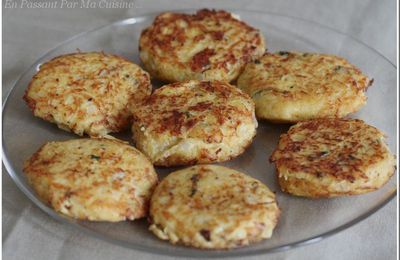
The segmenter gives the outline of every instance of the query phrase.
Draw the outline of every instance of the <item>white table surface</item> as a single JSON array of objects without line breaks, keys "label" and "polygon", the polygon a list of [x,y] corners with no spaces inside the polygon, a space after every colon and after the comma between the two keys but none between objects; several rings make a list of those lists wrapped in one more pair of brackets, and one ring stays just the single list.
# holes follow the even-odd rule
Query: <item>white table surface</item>
[{"label": "white table surface", "polygon": [[[328,0],[324,1],[313,0],[279,1],[246,0],[200,1],[174,0],[156,1],[136,0],[132,9],[30,9],[15,8],[3,10],[3,100],[19,75],[44,53],[59,43],[78,33],[135,15],[174,9],[193,8],[227,8],[266,11],[302,18],[324,24],[351,35],[372,47],[396,65],[396,0],[377,1],[369,0],[337,1]],[[3,230],[3,259],[156,259],[160,259],[162,256],[147,253],[124,248],[90,237],[52,219],[33,204],[16,186],[3,168],[2,182],[3,206],[2,226]],[[247,259],[396,259],[396,200],[392,200],[388,205],[362,222],[348,229],[318,243],[284,252],[250,257]],[[13,0],[19,4],[22,0]]]}]

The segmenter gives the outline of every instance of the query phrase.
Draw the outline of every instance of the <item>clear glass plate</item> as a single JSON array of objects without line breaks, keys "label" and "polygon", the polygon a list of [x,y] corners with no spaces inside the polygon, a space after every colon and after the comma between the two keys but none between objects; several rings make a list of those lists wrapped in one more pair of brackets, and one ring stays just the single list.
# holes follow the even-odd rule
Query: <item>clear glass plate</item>
[{"label": "clear glass plate", "polygon": [[[349,227],[367,217],[391,200],[396,194],[396,174],[381,190],[360,196],[313,200],[295,197],[282,193],[277,185],[274,166],[267,161],[277,143],[279,135],[288,129],[288,125],[277,125],[261,122],[255,140],[245,153],[238,158],[223,164],[248,174],[260,180],[276,192],[282,215],[271,239],[244,248],[220,251],[200,250],[179,246],[174,246],[165,241],[160,240],[147,230],[148,226],[145,219],[132,222],[124,222],[115,224],[105,223],[93,223],[73,220],[56,213],[41,202],[26,181],[22,170],[23,162],[44,143],[50,141],[77,138],[79,137],[59,129],[54,125],[34,117],[22,99],[25,90],[40,64],[58,55],[77,51],[103,51],[118,54],[140,64],[138,56],[138,42],[141,31],[152,22],[156,14],[126,19],[89,32],[82,33],[63,43],[46,54],[28,69],[15,84],[4,105],[3,112],[3,147],[4,163],[9,173],[20,189],[38,206],[54,218],[112,243],[135,249],[167,255],[213,257],[251,255],[279,251],[318,241],[327,236]],[[308,21],[267,13],[232,10],[243,20],[262,31],[266,39],[269,51],[290,50],[329,53],[345,57],[369,76],[374,78],[374,84],[368,91],[368,104],[352,117],[360,118],[384,131],[388,137],[388,142],[392,152],[396,151],[396,128],[397,124],[396,105],[396,68],[384,57],[360,41],[331,29]],[[161,178],[175,169],[156,169]],[[130,132],[115,135],[126,140],[130,140]],[[154,82],[154,86],[159,86],[159,82]]]}]

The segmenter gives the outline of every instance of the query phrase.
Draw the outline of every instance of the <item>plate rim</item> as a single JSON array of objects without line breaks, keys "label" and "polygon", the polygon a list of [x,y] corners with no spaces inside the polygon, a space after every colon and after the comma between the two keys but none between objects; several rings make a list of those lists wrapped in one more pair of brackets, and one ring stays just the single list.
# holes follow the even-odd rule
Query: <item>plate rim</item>
[{"label": "plate rim", "polygon": [[[371,216],[385,206],[397,196],[398,188],[394,189],[390,195],[378,205],[374,207],[365,213],[344,224],[318,235],[314,235],[288,244],[266,249],[259,249],[249,252],[243,252],[235,250],[202,250],[196,249],[206,254],[201,255],[192,255],[193,251],[186,252],[163,249],[158,249],[155,252],[153,247],[131,243],[102,235],[95,231],[87,227],[79,225],[76,220],[59,214],[45,204],[40,200],[23,184],[7,156],[7,150],[4,145],[4,126],[2,126],[2,154],[3,158],[2,162],[8,174],[20,190],[38,207],[58,222],[72,226],[75,230],[82,231],[90,236],[112,244],[130,249],[158,255],[164,255],[182,257],[187,257],[202,258],[204,255],[209,258],[220,258],[250,256],[274,253],[285,251],[307,245],[313,244],[349,228],[361,222]],[[61,47],[87,34],[110,27],[122,24],[135,24],[142,19],[157,15],[163,12],[179,12],[192,13],[203,8],[182,8],[184,9],[165,10],[148,12],[119,20],[76,34],[69,38],[59,43],[36,59],[34,63],[24,70],[16,80],[4,99],[2,107],[2,112],[4,112],[10,96],[17,87],[18,83],[46,56],[50,55]],[[337,29],[321,23],[298,17],[272,12],[247,9],[242,9],[224,8],[224,10],[231,12],[255,13],[281,17],[293,20],[298,20],[336,33],[349,38],[354,41],[370,50],[382,58],[387,62],[397,71],[397,66],[386,57],[374,48],[360,40]],[[395,171],[396,181],[398,184],[397,170]],[[2,123],[6,114],[2,113]],[[397,132],[399,126],[396,124]],[[214,9],[222,10],[219,7]],[[396,88],[397,93],[399,88]]]}]

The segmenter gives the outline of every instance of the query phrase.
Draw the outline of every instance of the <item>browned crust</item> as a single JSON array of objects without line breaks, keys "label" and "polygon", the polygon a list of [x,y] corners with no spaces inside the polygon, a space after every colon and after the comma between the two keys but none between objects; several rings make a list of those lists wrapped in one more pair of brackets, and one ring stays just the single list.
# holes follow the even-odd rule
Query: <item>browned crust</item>
[{"label": "browned crust", "polygon": [[[184,165],[225,161],[233,158],[239,155],[251,144],[257,124],[254,113],[254,103],[248,95],[228,83],[219,81],[197,81],[193,80],[167,85],[155,90],[150,97],[141,108],[135,111],[133,127],[134,138],[138,147],[151,158],[155,165],[161,166]],[[186,145],[186,140],[189,144],[195,144],[193,150],[185,152],[181,150],[179,145]],[[177,150],[170,153],[164,153],[175,146]],[[152,139],[156,139],[158,141],[148,143]],[[243,132],[247,129],[253,132]]]},{"label": "browned crust", "polygon": [[[157,176],[150,162],[138,151],[134,148],[119,140],[103,139],[93,139],[71,140],[59,142],[52,142],[42,145],[29,159],[24,162],[23,170],[29,182],[42,200],[57,211],[72,217],[83,220],[106,221],[111,221],[132,220],[144,217],[148,214],[150,197],[158,181]],[[110,212],[115,211],[119,213],[118,220],[114,217],[112,219],[99,219],[89,213],[81,215],[70,215],[70,213],[62,212],[61,208],[64,203],[75,197],[76,201],[82,201],[91,197],[95,187],[106,186],[117,191],[125,185],[132,194],[118,200],[114,204],[109,201],[98,200],[89,205],[77,205],[81,207],[89,206],[85,210],[92,213],[95,208],[108,208]],[[107,180],[110,176],[112,172],[98,172],[96,167],[92,168],[85,166],[82,158],[88,154],[81,151],[86,148],[84,142],[98,143],[97,151],[88,150],[98,155],[91,155],[96,162],[99,158],[115,163],[109,170],[126,171],[128,182],[132,182],[132,178],[144,178],[142,179],[136,179],[134,185],[131,187],[120,182],[114,182],[108,185]],[[47,158],[49,154],[43,155],[42,153],[47,146],[55,144],[59,145],[62,143],[67,144],[74,141],[78,146],[75,152],[79,158],[77,164],[72,164],[79,168],[67,167],[63,173],[63,178],[68,183],[59,182],[59,179],[54,179],[53,174],[62,174],[51,169],[65,159],[64,156],[69,154],[57,153],[53,148],[48,148],[51,156]],[[146,160],[142,169],[124,169],[118,166],[122,161],[123,154],[110,153],[105,149],[100,146],[108,143],[120,145],[133,156],[138,156]],[[142,183],[144,179],[153,184],[147,193],[139,196],[135,196],[136,181]],[[88,182],[92,174],[98,174],[98,178],[93,181],[90,186]],[[81,184],[77,184],[77,186],[70,185],[79,178]],[[135,203],[134,212],[131,204],[133,200]],[[71,205],[66,208],[69,210],[74,206]],[[46,184],[48,185],[47,189],[42,186]]]},{"label": "browned crust", "polygon": [[[240,194],[250,193],[257,194],[263,193],[259,190],[264,186],[259,180],[250,180],[238,173],[230,173],[229,178],[236,184],[226,183],[222,183],[216,187],[212,185],[198,184],[202,181],[206,181],[212,175],[217,181],[221,172],[211,170],[208,165],[202,165],[195,168],[193,167],[185,171],[185,176],[180,176],[179,180],[171,180],[172,177],[179,172],[172,173],[158,185],[151,201],[151,205],[149,221],[152,224],[157,226],[159,230],[164,230],[164,223],[176,223],[179,230],[172,231],[178,238],[171,243],[205,249],[225,249],[241,247],[265,239],[260,236],[266,224],[271,229],[275,228],[281,213],[274,195],[270,194],[270,201],[261,203],[247,203]],[[246,229],[247,237],[243,239],[227,238],[220,234],[215,234],[215,224],[211,224],[206,228],[196,225],[199,223],[193,223],[193,226],[184,223],[179,213],[184,214],[188,214],[190,219],[193,211],[197,211],[202,214],[205,211],[215,215],[218,220],[216,224],[218,225],[220,221],[233,222],[236,223],[223,231],[229,234],[234,228],[239,227],[241,221],[249,221],[253,212],[264,211],[268,211],[268,221],[264,223],[265,217],[263,220],[255,218],[254,222],[261,221],[251,229]],[[216,189],[212,194],[212,201],[206,196],[204,186]],[[196,238],[196,233],[200,234],[205,241],[215,243],[211,246],[206,246]],[[183,209],[176,214],[169,209],[176,206],[183,206]],[[231,208],[226,203],[242,204],[242,207]],[[161,206],[157,199],[161,197],[164,202]],[[236,188],[244,192],[231,191]],[[185,240],[179,235],[186,234]],[[231,216],[227,219],[224,214]],[[270,204],[274,207],[266,206]],[[189,235],[190,240],[186,239]],[[224,239],[223,243],[220,239]]]},{"label": "browned crust", "polygon": [[195,54],[192,59],[191,69],[194,71],[201,71],[208,66],[210,66],[210,57],[214,55],[215,54],[215,50],[207,48]]},{"label": "browned crust", "polygon": [[[76,133],[81,134],[75,129],[76,125],[72,125],[67,122],[56,122],[54,119],[54,113],[59,113],[58,108],[53,108],[43,101],[43,98],[39,100],[32,98],[30,94],[34,82],[40,79],[44,76],[52,75],[60,66],[66,66],[64,65],[74,66],[73,60],[67,60],[72,57],[77,61],[85,61],[87,55],[96,55],[98,54],[101,59],[106,58],[113,58],[125,64],[133,64],[132,62],[118,55],[112,54],[107,54],[103,52],[90,52],[86,53],[76,52],[62,55],[55,57],[42,65],[37,73],[33,77],[24,93],[23,99],[34,114],[48,121],[66,126]],[[142,75],[136,79],[138,83],[138,87],[136,93],[131,93],[124,107],[119,110],[118,113],[113,113],[104,107],[101,97],[94,99],[88,96],[87,99],[97,105],[104,116],[102,120],[94,123],[96,125],[102,125],[106,128],[108,132],[117,132],[126,129],[130,125],[132,120],[131,109],[132,104],[136,104],[140,105],[141,99],[143,99],[151,93],[151,87],[150,78],[147,72],[143,71]],[[81,86],[75,82],[68,82],[76,85],[76,89],[74,93],[83,97],[86,95],[80,88]],[[44,105],[49,112],[48,114],[42,115],[37,114],[36,111],[39,108],[43,108]],[[49,93],[48,99],[55,99],[62,98],[57,94],[53,93]],[[73,113],[78,111],[65,107],[67,113]],[[79,117],[85,118],[85,114],[79,111]],[[111,84],[124,84],[121,82],[115,82],[108,83]],[[86,133],[95,137],[96,133]],[[93,84],[93,90],[99,85]],[[99,73],[104,72],[105,68],[102,68]],[[58,84],[58,77],[54,83],[54,84]],[[102,62],[106,65],[105,61],[97,61]],[[115,70],[119,69],[119,67],[112,69]],[[46,80],[43,85],[47,84]],[[60,73],[66,73],[64,71]]]},{"label": "browned crust", "polygon": [[[140,39],[139,50],[148,52],[152,57],[150,62],[169,64],[173,64],[176,69],[183,69],[187,68],[193,72],[200,73],[214,69],[219,69],[223,71],[227,74],[230,72],[229,65],[239,63],[242,67],[248,62],[261,55],[259,50],[264,48],[264,41],[260,32],[252,27],[241,21],[236,19],[228,12],[221,10],[217,11],[215,10],[201,9],[194,14],[172,13],[166,12],[157,16],[151,26],[142,31]],[[234,39],[237,43],[224,50],[223,58],[212,62],[210,60],[213,56],[221,54],[221,50],[217,50],[207,47],[194,54],[188,61],[181,61],[178,55],[179,51],[188,39],[187,28],[195,29],[202,32],[193,39],[195,43],[205,38],[209,38],[216,42],[221,42],[221,46],[225,46],[223,42],[226,33],[223,28],[222,30],[215,29],[226,23],[233,27],[237,28],[237,31],[246,35],[246,40],[242,35]],[[153,76],[165,81],[174,81],[159,68],[154,70],[153,66],[148,66],[147,61],[142,60],[147,68]],[[245,42],[244,46],[240,48],[240,55],[235,55],[233,50],[239,51],[236,47]],[[166,28],[170,28],[171,32],[167,34],[163,33]],[[186,27],[179,26],[179,23],[187,23]],[[211,23],[213,28],[209,29]],[[161,51],[165,55],[160,55]]]},{"label": "browned crust", "polygon": [[[228,120],[236,120],[230,117],[233,114],[251,118],[251,111],[245,111],[233,106],[227,106],[226,103],[230,97],[235,96],[242,97],[252,102],[249,96],[228,83],[219,81],[199,81],[197,88],[204,89],[206,96],[207,92],[211,92],[217,96],[218,100],[217,104],[210,102],[201,102],[187,108],[187,111],[181,111],[180,108],[186,105],[189,99],[188,97],[182,94],[167,97],[162,93],[166,89],[181,88],[185,82],[180,82],[166,85],[154,91],[152,95],[145,102],[140,114],[136,113],[134,117],[135,124],[147,126],[151,125],[155,123],[155,119],[154,115],[161,115],[162,118],[156,121],[157,125],[155,130],[159,135],[167,132],[172,135],[178,136],[182,133],[183,129],[189,130],[202,121],[207,114],[211,114],[216,115],[218,124],[222,125]],[[210,143],[216,140],[216,133],[211,133],[203,137],[203,142]],[[193,116],[188,115],[191,111],[197,112],[200,116]],[[168,100],[167,109],[163,106]],[[191,92],[191,89],[186,89],[185,92]],[[237,124],[242,123],[238,120]]]},{"label": "browned crust", "polygon": [[238,86],[252,97],[256,102],[256,111],[257,117],[277,123],[290,123],[317,118],[341,118],[357,111],[365,104],[367,99],[365,92],[373,82],[356,67],[343,58],[334,55],[314,53],[286,52],[266,53],[260,59],[248,64],[238,80]]},{"label": "browned crust", "polygon": [[[291,127],[287,134],[281,135],[277,149],[273,153],[270,158],[270,162],[274,162],[278,170],[283,166],[291,172],[304,172],[313,176],[321,177],[329,176],[339,180],[345,180],[352,183],[357,179],[367,179],[365,172],[367,167],[376,163],[384,159],[388,152],[386,146],[382,145],[380,139],[383,135],[379,130],[371,126],[366,125],[362,120],[354,119],[318,119],[303,122]],[[300,133],[305,138],[301,140],[293,140],[295,135]],[[360,152],[363,147],[369,147],[368,152],[372,152],[372,154],[368,154]],[[336,146],[342,142],[344,146],[340,147]],[[327,149],[321,150],[321,146],[326,146]]]}]

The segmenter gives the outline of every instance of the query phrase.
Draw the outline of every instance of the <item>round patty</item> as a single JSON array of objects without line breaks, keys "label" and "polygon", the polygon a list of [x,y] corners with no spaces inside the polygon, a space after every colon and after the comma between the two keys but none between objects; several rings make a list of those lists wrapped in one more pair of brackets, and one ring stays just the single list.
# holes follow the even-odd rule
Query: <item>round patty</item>
[{"label": "round patty", "polygon": [[50,142],[41,147],[30,159],[25,162],[24,171],[28,180],[41,199],[58,212],[77,219],[96,221],[114,221],[132,220],[146,216],[150,197],[157,183],[157,176],[152,165],[146,157],[133,147],[119,141],[104,139],[79,139],[61,142]]},{"label": "round patty", "polygon": [[360,194],[376,190],[385,184],[393,174],[395,170],[395,157],[390,152],[385,142],[385,137],[383,133],[374,127],[367,125],[361,120],[327,119],[318,119],[299,123],[291,127],[287,134],[283,134],[280,138],[278,147],[273,153],[270,159],[276,165],[279,183],[283,191],[299,196],[312,197],[332,197],[346,195]]},{"label": "round patty", "polygon": [[147,155],[156,166],[168,166],[225,161],[237,156],[242,153],[251,142],[256,133],[257,123],[254,110],[254,104],[250,97],[237,88],[227,83],[216,81],[191,81],[176,83],[164,86],[154,91],[146,103],[135,111],[134,122],[132,127],[133,137],[137,148]]},{"label": "round patty", "polygon": [[88,53],[76,53],[59,56],[41,65],[39,70],[32,80],[25,94],[24,98],[34,115],[56,124],[63,129],[81,135],[85,133],[91,136],[104,136],[111,132],[118,132],[129,126],[131,119],[131,107],[139,105],[151,92],[150,76],[138,66],[118,56],[97,52]]},{"label": "round patty", "polygon": [[139,45],[140,57],[146,69],[153,76],[164,81],[173,82],[195,79],[200,80],[220,80],[229,82],[237,78],[247,62],[259,57],[264,53],[265,47],[264,40],[260,31],[235,18],[229,12],[203,9],[192,15],[179,13],[163,13],[156,17],[152,25],[142,32]]},{"label": "round patty", "polygon": [[254,99],[256,106],[256,114],[258,118],[278,122],[294,122],[318,118],[340,118],[357,111],[366,103],[365,91],[372,82],[355,67],[344,59],[333,55],[293,52],[279,52],[273,54],[268,52],[260,59],[248,64],[238,80],[238,87],[247,93]]},{"label": "round patty", "polygon": [[151,223],[150,230],[159,238],[168,240],[172,243],[178,243],[199,248],[220,249],[237,247],[271,237],[273,230],[277,223],[280,211],[275,200],[275,195],[261,182],[242,173],[222,166],[204,165],[195,166],[171,173],[158,185],[151,199],[150,208],[150,218]]}]

